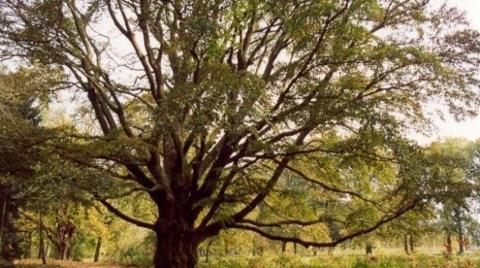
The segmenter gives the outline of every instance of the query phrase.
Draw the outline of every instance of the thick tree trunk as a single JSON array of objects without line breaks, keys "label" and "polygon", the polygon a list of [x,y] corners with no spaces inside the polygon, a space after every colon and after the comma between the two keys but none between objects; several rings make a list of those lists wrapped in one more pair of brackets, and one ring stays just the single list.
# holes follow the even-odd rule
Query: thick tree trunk
[{"label": "thick tree trunk", "polygon": [[170,232],[161,232],[157,233],[157,241],[154,259],[154,268],[192,268],[197,267],[198,253],[197,254],[198,245],[191,236],[179,231],[178,228],[171,228]]},{"label": "thick tree trunk", "polygon": [[95,252],[94,256],[94,260],[92,261],[97,262],[99,261],[100,250],[101,248],[102,238],[99,236],[97,240]]}]

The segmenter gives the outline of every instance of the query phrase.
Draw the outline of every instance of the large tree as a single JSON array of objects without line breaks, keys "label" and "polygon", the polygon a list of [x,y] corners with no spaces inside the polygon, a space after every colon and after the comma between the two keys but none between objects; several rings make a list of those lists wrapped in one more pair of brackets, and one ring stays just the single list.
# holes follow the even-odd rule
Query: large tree
[{"label": "large tree", "polygon": [[[238,0],[2,0],[0,4],[0,42],[4,57],[19,57],[40,64],[60,67],[70,75],[67,90],[81,93],[76,100],[88,100],[98,131],[68,132],[50,145],[66,160],[85,169],[91,169],[98,183],[115,179],[138,184],[131,192],[142,189],[157,209],[154,223],[136,219],[118,210],[109,199],[111,193],[94,192],[95,196],[115,214],[137,225],[153,230],[158,235],[154,267],[195,267],[199,243],[227,228],[250,230],[271,239],[311,246],[326,247],[369,232],[420,204],[428,197],[421,181],[427,176],[409,165],[415,146],[405,138],[409,132],[429,127],[424,107],[430,103],[444,103],[456,117],[475,114],[479,100],[476,86],[480,47],[477,32],[469,29],[461,13],[454,9],[430,6],[428,0],[321,0]],[[304,180],[324,190],[338,195],[339,202],[363,202],[359,209],[372,217],[351,226],[345,233],[331,241],[310,241],[268,232],[272,225],[309,225],[321,222],[322,218],[310,221],[290,218],[276,222],[257,222],[248,216],[267,199],[287,172],[295,174],[291,179]],[[305,173],[298,169],[300,159],[309,159],[322,166],[321,160],[327,162],[333,157],[338,158],[341,184],[335,185],[322,171]],[[377,179],[376,169],[355,170],[362,161],[395,163],[394,175],[387,184]],[[366,188],[381,194],[362,196]]]}]

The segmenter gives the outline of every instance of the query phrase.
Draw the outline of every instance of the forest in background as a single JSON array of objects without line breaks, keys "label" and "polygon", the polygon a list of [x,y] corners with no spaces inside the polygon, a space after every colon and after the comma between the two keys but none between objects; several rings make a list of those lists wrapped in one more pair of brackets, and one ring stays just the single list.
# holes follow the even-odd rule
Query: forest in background
[{"label": "forest in background", "polygon": [[479,206],[480,142],[452,138],[422,146],[411,136],[430,135],[435,131],[436,113],[462,120],[479,114],[480,33],[470,27],[462,12],[447,5],[435,6],[427,0],[307,0],[261,0],[0,0],[0,236],[0,255],[5,262],[26,259],[96,262],[151,266],[156,268],[298,266],[305,261],[314,261],[319,268],[339,251],[353,258],[335,259],[339,266],[365,267],[355,256],[373,255],[393,247],[407,255],[430,254],[447,261],[477,250],[480,239]]}]

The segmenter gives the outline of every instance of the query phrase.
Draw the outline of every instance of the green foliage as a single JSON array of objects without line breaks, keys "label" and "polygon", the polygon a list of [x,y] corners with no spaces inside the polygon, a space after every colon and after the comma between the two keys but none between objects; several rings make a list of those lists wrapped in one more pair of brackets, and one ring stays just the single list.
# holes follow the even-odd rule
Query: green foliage
[{"label": "green foliage", "polygon": [[[100,203],[121,219],[148,229],[158,236],[157,267],[192,266],[197,248],[235,246],[240,252],[249,247],[252,254],[261,254],[279,247],[235,231],[237,241],[224,235],[233,230],[249,231],[274,241],[305,247],[331,247],[360,236],[370,234],[396,220],[402,223],[390,228],[406,232],[421,220],[418,214],[442,204],[447,210],[460,211],[476,193],[471,167],[472,157],[461,144],[447,142],[422,148],[408,138],[412,130],[423,133],[432,125],[424,105],[442,102],[456,118],[476,115],[480,102],[478,70],[480,66],[480,34],[469,27],[454,8],[429,6],[428,1],[276,1],[272,0],[206,1],[17,0],[2,2],[0,12],[0,57],[18,58],[35,66],[0,75],[0,108],[9,111],[1,113],[0,144],[0,179],[21,189],[22,197],[35,197],[38,202],[25,201],[20,210],[31,223],[47,233],[59,252],[64,245],[62,230],[75,227],[78,237],[70,231],[68,243],[76,241],[89,246],[77,247],[76,257],[86,256],[98,236],[125,240],[117,222],[104,213],[95,214],[91,209]],[[67,96],[80,95],[73,103],[81,112],[59,122],[36,124],[37,111],[31,107],[38,99],[39,109],[52,100],[51,93],[60,90]],[[121,262],[143,262],[151,255],[152,237],[138,232],[134,242],[117,245]],[[278,266],[295,266],[298,260],[281,257],[270,262]],[[466,220],[457,213],[457,226]],[[365,263],[359,259],[353,265],[361,266]],[[246,265],[260,265],[264,259]]]},{"label": "green foliage", "polygon": [[115,259],[115,261],[123,264],[132,265],[132,264],[141,266],[142,267],[149,267],[152,261],[153,255],[153,244],[148,238],[147,240],[138,242],[130,243],[124,248],[120,249],[116,254],[117,256]]}]

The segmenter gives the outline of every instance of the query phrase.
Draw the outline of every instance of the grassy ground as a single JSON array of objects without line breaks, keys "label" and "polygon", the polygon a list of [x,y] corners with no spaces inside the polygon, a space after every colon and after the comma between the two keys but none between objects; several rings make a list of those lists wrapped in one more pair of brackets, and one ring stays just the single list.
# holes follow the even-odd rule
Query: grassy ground
[{"label": "grassy ground", "polygon": [[12,264],[0,263],[0,267],[4,267],[27,268],[83,268],[126,268],[130,266],[119,266],[106,264],[88,263],[77,262],[69,261],[64,261],[48,260],[46,265],[41,265],[41,260],[37,259],[30,259],[28,260],[24,260],[16,261]]},{"label": "grassy ground", "polygon": [[[450,258],[446,258],[439,254],[417,254],[413,256],[401,255],[378,255],[369,257],[347,254],[323,255],[307,257],[303,257],[291,255],[251,257],[239,256],[231,256],[223,258],[211,258],[208,263],[202,258],[199,263],[199,268],[298,268],[296,267],[305,268],[480,268],[480,253],[475,253],[462,256],[454,256]],[[64,262],[49,260],[47,266],[42,266],[40,260],[24,260],[20,261],[16,261],[13,266],[8,266],[0,264],[0,267],[37,268],[126,268],[135,266],[119,266],[115,265],[72,262],[68,261]]]},{"label": "grassy ground", "polygon": [[199,264],[201,268],[212,268],[216,267],[229,268],[294,268],[298,267],[307,268],[480,268],[480,256],[467,256],[446,258],[440,255],[417,255],[415,256],[375,256],[371,257],[359,256],[302,257],[288,256],[280,256],[249,258],[234,257],[214,259],[207,263],[203,261]]},{"label": "grassy ground", "polygon": [[199,268],[206,268],[297,268],[297,267],[304,268],[480,268],[480,248],[470,248],[466,253],[461,256],[455,254],[447,259],[443,254],[443,247],[429,245],[431,246],[416,247],[416,253],[412,255],[406,255],[402,249],[398,248],[380,247],[375,247],[373,255],[366,257],[363,248],[352,250],[337,249],[331,252],[325,250],[317,251],[317,256],[313,256],[313,252],[304,252],[307,256],[300,256],[289,253],[282,255],[275,252],[269,252],[262,256],[253,257],[237,256],[233,256],[212,258],[206,263],[205,258],[201,258]]}]

